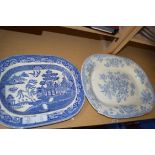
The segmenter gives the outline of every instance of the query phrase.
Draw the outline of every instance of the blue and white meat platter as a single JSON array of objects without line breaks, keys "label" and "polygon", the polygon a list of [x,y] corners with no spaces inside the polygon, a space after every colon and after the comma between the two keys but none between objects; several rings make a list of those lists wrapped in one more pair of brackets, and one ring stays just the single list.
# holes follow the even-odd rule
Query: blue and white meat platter
[{"label": "blue and white meat platter", "polygon": [[18,56],[14,56],[1,61],[0,64],[0,123],[5,125],[9,127],[18,128],[27,128],[34,127],[51,124],[63,121],[71,118],[77,114],[83,106],[84,102],[84,92],[82,87],[80,74],[77,68],[65,59],[59,57],[53,56],[27,55],[22,55]]},{"label": "blue and white meat platter", "polygon": [[155,102],[155,95],[151,84],[147,76],[140,66],[138,66],[135,62],[128,58],[111,55],[105,54],[96,54],[87,58],[83,64],[81,73],[83,86],[84,88],[85,94],[91,104],[99,113],[108,117],[115,118],[127,118],[140,116],[145,114],[149,112],[153,109]]}]

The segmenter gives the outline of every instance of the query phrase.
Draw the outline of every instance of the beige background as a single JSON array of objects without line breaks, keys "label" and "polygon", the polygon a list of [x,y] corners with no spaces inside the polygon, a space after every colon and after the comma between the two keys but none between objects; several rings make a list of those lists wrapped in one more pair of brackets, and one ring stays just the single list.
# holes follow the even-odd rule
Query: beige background
[{"label": "beige background", "polygon": [[[37,35],[17,32],[2,30],[0,30],[0,60],[9,56],[21,54],[34,54],[51,55],[55,55],[63,57],[67,59],[77,66],[80,71],[83,61],[92,54],[97,53],[103,53],[104,50],[108,43],[109,42],[79,37],[56,33],[49,32],[45,32],[41,35]],[[38,128],[63,128],[95,125],[119,122],[131,121],[143,119],[155,118],[155,109],[150,113],[140,117],[128,119],[114,119],[108,118],[97,113],[88,102],[87,99],[80,113],[70,120],[55,124],[41,127]],[[155,89],[155,51],[138,48],[132,47],[127,45],[118,55],[126,56],[133,59],[136,62],[143,68],[149,77]],[[8,128],[1,125],[0,125],[0,128]]]}]

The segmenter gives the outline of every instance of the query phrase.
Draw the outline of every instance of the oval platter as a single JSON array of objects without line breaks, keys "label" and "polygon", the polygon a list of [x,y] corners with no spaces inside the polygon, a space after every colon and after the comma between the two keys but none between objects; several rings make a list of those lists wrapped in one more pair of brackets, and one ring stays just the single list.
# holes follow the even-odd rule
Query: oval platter
[{"label": "oval platter", "polygon": [[83,106],[84,102],[84,92],[82,87],[80,74],[77,68],[65,59],[59,57],[53,56],[29,55],[20,55],[18,56],[13,56],[1,61],[0,62],[0,123],[13,128],[28,128],[51,124],[63,121],[71,118],[77,114]]},{"label": "oval platter", "polygon": [[83,64],[81,72],[82,81],[85,93],[86,96],[91,104],[97,112],[108,117],[115,118],[127,118],[140,116],[151,111],[153,109],[155,102],[155,95],[151,84],[147,76],[140,66],[130,59],[124,57],[116,56],[108,54],[96,54],[87,58]]}]

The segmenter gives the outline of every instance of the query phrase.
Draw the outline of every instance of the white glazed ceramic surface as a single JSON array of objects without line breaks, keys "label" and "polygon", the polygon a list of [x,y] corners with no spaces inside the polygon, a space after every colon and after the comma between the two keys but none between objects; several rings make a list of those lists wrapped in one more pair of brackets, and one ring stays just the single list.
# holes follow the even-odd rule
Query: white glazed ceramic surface
[{"label": "white glazed ceramic surface", "polygon": [[151,111],[154,106],[154,92],[151,84],[147,76],[141,68],[134,62],[130,59],[122,57],[112,55],[104,54],[95,54],[86,59],[82,67],[81,75],[82,77],[82,81],[85,93],[88,99],[91,104],[99,113],[109,117],[116,118],[126,118],[140,116]]}]

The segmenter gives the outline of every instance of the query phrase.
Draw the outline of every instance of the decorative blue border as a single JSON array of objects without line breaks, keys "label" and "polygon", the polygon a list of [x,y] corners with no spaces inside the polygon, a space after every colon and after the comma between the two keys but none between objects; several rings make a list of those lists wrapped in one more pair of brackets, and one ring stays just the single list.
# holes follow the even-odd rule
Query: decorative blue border
[{"label": "decorative blue border", "polygon": [[52,124],[67,120],[78,114],[82,107],[84,103],[85,99],[84,93],[81,81],[81,77],[79,72],[77,68],[72,64],[68,61],[61,57],[53,56],[33,55],[16,55],[18,56],[13,56],[6,59],[0,61],[0,74],[5,71],[6,68],[12,65],[19,63],[38,62],[45,62],[61,64],[70,70],[76,81],[77,90],[77,94],[76,98],[75,103],[62,112],[56,112],[52,114],[47,114],[47,121],[41,122],[37,122],[30,124],[22,124],[22,117],[11,116],[6,113],[2,108],[1,103],[0,106],[0,123],[5,125],[6,126],[14,128],[30,128],[35,127]]},{"label": "decorative blue border", "polygon": [[[82,66],[81,73],[82,82],[84,89],[85,94],[93,108],[98,111],[101,115],[104,115],[108,117],[115,118],[127,118],[141,116],[149,112],[154,108],[155,104],[155,94],[152,86],[147,76],[140,66],[135,63],[135,62],[128,58],[118,56],[107,54],[96,54],[89,56],[84,62]],[[105,67],[122,67],[126,65],[128,66],[132,65],[136,66],[137,70],[135,71],[135,75],[137,72],[137,76],[143,85],[144,84],[149,92],[151,92],[149,95],[148,92],[142,92],[142,101],[143,101],[142,105],[120,106],[120,105],[113,107],[109,107],[100,103],[100,101],[98,101],[91,87],[89,76],[90,78],[90,74],[94,69],[96,65],[94,61],[103,62],[105,59],[109,60],[105,63],[104,64]],[[150,99],[150,94],[151,94],[151,98]],[[145,83],[144,83],[144,79],[145,79]]]}]

